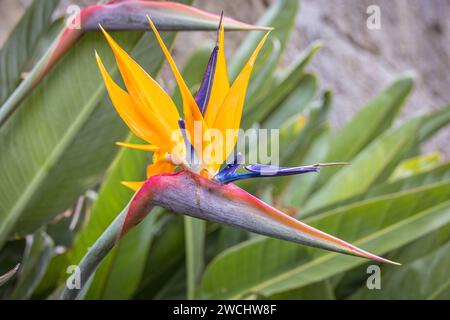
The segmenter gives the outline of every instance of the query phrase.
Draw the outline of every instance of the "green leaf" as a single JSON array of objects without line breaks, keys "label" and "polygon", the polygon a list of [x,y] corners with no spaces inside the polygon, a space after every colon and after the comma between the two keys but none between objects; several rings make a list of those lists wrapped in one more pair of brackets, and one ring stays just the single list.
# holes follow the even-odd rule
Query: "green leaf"
[{"label": "green leaf", "polygon": [[381,290],[369,290],[366,288],[360,288],[357,292],[350,296],[350,299],[381,299],[385,300],[400,299],[410,300],[423,299],[449,298],[440,295],[450,288],[450,241],[444,245],[430,252],[426,255],[405,265],[399,270],[383,272],[382,279],[382,286]]},{"label": "green leaf", "polygon": [[[277,39],[281,47],[277,58],[280,59],[282,54],[288,43],[295,21],[299,8],[299,1],[283,0],[277,0],[266,12],[264,15],[256,24],[260,26],[265,26],[274,28],[270,35],[271,39]],[[255,48],[262,38],[264,34],[261,32],[253,32],[255,31],[249,33],[233,57],[229,70],[230,78],[234,79],[242,69]],[[270,48],[266,47],[262,47],[260,54],[261,58],[260,61],[266,61],[264,57],[270,54]],[[259,71],[255,70],[255,76]],[[257,65],[255,69],[259,69]]]},{"label": "green leaf", "polygon": [[437,152],[421,155],[411,158],[405,160],[400,163],[392,174],[389,180],[392,181],[403,178],[408,177],[420,173],[436,166],[441,162],[441,153]]},{"label": "green leaf", "polygon": [[365,196],[361,200],[396,192],[402,192],[423,186],[434,183],[443,182],[450,179],[450,162],[442,165],[428,170],[412,176],[401,179],[395,181],[382,184],[373,188],[369,190]]},{"label": "green leaf", "polygon": [[[383,284],[386,284],[386,280],[392,273],[395,278],[395,274],[401,274],[405,267],[417,260],[422,258],[446,244],[450,239],[450,222],[433,232],[419,238],[395,251],[389,253],[385,256],[402,262],[402,268],[391,268],[387,265],[381,265],[382,285],[384,291]],[[338,299],[346,299],[353,295],[358,290],[363,288],[367,291],[367,268],[371,263],[366,263],[343,274],[333,278],[334,282],[338,281],[334,290]],[[400,297],[405,294],[401,286],[391,294],[395,296]],[[421,279],[410,278],[411,283]],[[419,282],[417,285],[422,286]]]},{"label": "green leaf", "polygon": [[[306,73],[296,89],[292,93],[288,95],[286,99],[276,107],[271,114],[267,117],[263,123],[263,127],[275,129],[280,128],[284,123],[303,110],[311,101],[315,97],[318,87],[318,77],[312,74]],[[303,83],[307,84],[309,86],[305,86]]]},{"label": "green leaf", "polygon": [[[355,156],[369,144],[391,126],[411,91],[413,86],[413,79],[411,75],[407,74],[397,80],[373,99],[354,116],[350,122],[337,132],[332,138],[330,142],[330,148],[326,157],[321,162],[351,161]],[[324,184],[340,169],[329,168],[328,170],[322,172],[314,189],[317,189]]]},{"label": "green leaf", "polygon": [[[300,166],[305,156],[313,145],[318,137],[325,131],[328,125],[327,119],[332,103],[332,93],[328,91],[323,94],[323,96],[321,100],[311,104],[304,112],[307,120],[305,126],[301,132],[296,134],[295,131],[291,131],[291,135],[283,136],[280,142],[280,147],[283,153],[282,158],[282,165],[287,167],[292,166]],[[318,158],[313,162],[317,163]],[[281,136],[284,133],[280,132]]]},{"label": "green leaf", "polygon": [[331,284],[327,281],[323,281],[321,282],[315,283],[301,288],[287,291],[275,294],[269,297],[261,297],[265,299],[276,300],[334,300],[335,298]]},{"label": "green leaf", "polygon": [[51,17],[52,13],[59,3],[59,0],[47,0],[45,1],[35,0],[30,5],[21,19],[12,32],[0,51],[0,70],[3,70],[0,74],[0,106],[14,90],[21,81],[22,73],[25,72],[42,35],[46,33],[52,22]]},{"label": "green leaf", "polygon": [[[401,161],[401,158],[412,146],[416,142],[415,135],[419,127],[421,118],[417,118],[409,121],[398,128],[392,129],[388,131],[370,145],[355,158],[350,165],[342,169],[328,181],[326,185],[319,190],[310,198],[305,207],[305,211],[319,208],[358,194],[367,190],[386,172],[387,168],[393,164]],[[305,216],[309,215],[305,212]]]},{"label": "green leaf", "polygon": [[102,262],[96,272],[85,298],[89,300],[99,299],[114,300],[124,300],[132,297],[139,285],[143,275],[146,260],[154,233],[155,226],[155,222],[162,210],[158,208],[153,210],[145,220],[122,239],[118,245],[114,248]]},{"label": "green leaf", "polygon": [[[284,205],[298,207],[302,207],[320,175],[321,174],[310,174],[308,175],[303,175],[295,176],[289,183],[282,195],[282,200]],[[328,144],[331,132],[330,132],[329,125],[324,128],[324,132],[321,134],[314,140],[310,150],[304,155],[303,160],[304,163],[316,163],[325,157],[329,145]]]},{"label": "green leaf", "polygon": [[[327,124],[326,120],[331,106],[332,96],[330,92],[325,92],[322,100],[311,103],[300,115],[293,116],[281,126],[280,131],[279,141],[274,141],[271,143],[279,143],[280,157],[280,165],[286,167],[293,167],[311,164],[319,162],[317,158],[310,163],[305,163],[304,158],[316,141],[316,140],[323,132],[327,130]],[[285,190],[290,182],[299,176],[289,176],[285,177],[266,178],[267,183],[273,190],[274,196],[280,196]],[[300,127],[303,121],[306,121],[303,128]],[[256,179],[253,183],[258,186]]]},{"label": "green leaf", "polygon": [[[283,108],[289,110],[295,108],[297,112],[301,111],[301,103],[295,104],[296,99],[303,99],[301,97],[314,96],[317,85],[317,80],[314,76],[304,73],[304,69],[321,46],[319,43],[315,43],[308,47],[305,51],[289,69],[286,73],[263,98],[256,100],[253,107],[244,110],[243,124],[243,128],[248,128],[254,123],[258,123],[264,120],[273,113],[277,112],[279,106],[289,97],[290,99]],[[294,105],[294,107],[289,106]]]},{"label": "green leaf", "polygon": [[[147,259],[144,272],[145,276],[142,280],[139,288],[135,297],[138,299],[152,299],[161,294],[161,290],[165,287],[167,280],[180,271],[185,275],[186,271],[184,264],[185,252],[184,217],[177,215],[165,215],[159,223],[160,225],[156,234]],[[183,279],[182,283],[186,283],[185,279]]]},{"label": "green leaf", "polygon": [[318,214],[340,207],[353,203],[385,195],[409,191],[427,185],[450,180],[450,163],[445,164],[419,174],[409,177],[391,182],[382,183],[370,189],[366,192],[357,195],[329,205],[311,211],[307,213],[310,216]]},{"label": "green leaf", "polygon": [[274,73],[278,64],[281,50],[281,46],[279,40],[276,38],[272,38],[271,41],[266,44],[267,48],[267,57],[263,62],[260,57],[255,64],[262,66],[258,70],[254,70],[254,74],[251,80],[250,80],[245,103],[245,115],[252,109],[256,106],[256,102],[260,99],[270,91],[271,87],[275,81]]},{"label": "green leaf", "polygon": [[437,110],[433,112],[428,113],[427,119],[425,120],[426,124],[424,124],[420,130],[419,134],[419,142],[423,142],[427,140],[433,136],[439,129],[449,124],[450,122],[450,104],[444,107]]},{"label": "green leaf", "polygon": [[22,299],[29,299],[37,287],[44,276],[54,251],[54,242],[48,235],[43,232],[37,232],[36,234],[27,237],[27,242],[23,262],[19,271],[17,283],[10,297],[10,298],[15,300]]},{"label": "green leaf", "polygon": [[187,295],[188,299],[194,299],[197,287],[197,283],[200,277],[204,267],[203,262],[204,257],[203,256],[205,241],[205,221],[189,217],[184,217],[185,227],[186,262],[187,274]]},{"label": "green leaf", "polygon": [[[34,93],[0,130],[0,144],[2,151],[0,158],[1,173],[0,216],[3,222],[0,228],[0,248],[6,238],[14,232],[21,235],[34,231],[71,205],[80,193],[96,184],[101,178],[117,150],[113,142],[124,139],[127,131],[107,99],[104,99],[105,89],[97,68],[93,53],[95,49],[101,53],[105,60],[105,65],[115,65],[110,70],[113,74],[117,74],[117,68],[105,41],[100,34],[88,34],[64,59],[44,81]],[[163,56],[155,39],[144,37],[140,34],[131,34],[123,33],[116,37],[126,51],[139,55],[142,64],[151,74],[160,68]]]},{"label": "green leaf", "polygon": [[[265,238],[246,242],[231,248],[220,255],[206,268],[202,283],[202,293],[205,298],[239,298],[253,293],[268,296],[306,286],[329,278],[366,262],[364,260],[327,253],[323,251],[273,239]],[[313,217],[304,221],[319,229],[336,236],[377,254],[382,254],[397,249],[414,240],[432,232],[450,222],[450,203],[447,201],[450,195],[450,181],[429,186],[407,193],[387,196],[358,203]]]}]

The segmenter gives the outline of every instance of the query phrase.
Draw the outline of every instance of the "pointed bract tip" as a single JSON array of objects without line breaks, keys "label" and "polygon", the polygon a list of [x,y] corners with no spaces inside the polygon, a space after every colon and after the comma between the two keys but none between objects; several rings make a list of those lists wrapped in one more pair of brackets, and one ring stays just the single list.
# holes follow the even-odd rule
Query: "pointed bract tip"
[{"label": "pointed bract tip", "polygon": [[335,162],[333,163],[317,163],[311,166],[316,167],[325,167],[342,166],[346,166],[351,164],[347,162]]},{"label": "pointed bract tip", "polygon": [[397,266],[401,266],[401,264],[397,262],[380,257],[375,255],[369,254],[370,255],[365,257],[368,258],[372,260],[387,264],[395,265]]}]

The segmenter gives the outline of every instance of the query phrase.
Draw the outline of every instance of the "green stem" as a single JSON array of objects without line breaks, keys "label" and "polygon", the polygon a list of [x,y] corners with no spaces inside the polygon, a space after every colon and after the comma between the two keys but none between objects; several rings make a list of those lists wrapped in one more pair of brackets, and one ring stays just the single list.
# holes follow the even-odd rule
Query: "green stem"
[{"label": "green stem", "polygon": [[112,223],[98,239],[83,258],[78,266],[80,271],[81,279],[81,288],[71,290],[66,286],[62,292],[60,298],[62,300],[74,300],[83,289],[90,279],[97,267],[116,244],[119,241],[122,228],[128,209],[128,205],[117,217]]}]

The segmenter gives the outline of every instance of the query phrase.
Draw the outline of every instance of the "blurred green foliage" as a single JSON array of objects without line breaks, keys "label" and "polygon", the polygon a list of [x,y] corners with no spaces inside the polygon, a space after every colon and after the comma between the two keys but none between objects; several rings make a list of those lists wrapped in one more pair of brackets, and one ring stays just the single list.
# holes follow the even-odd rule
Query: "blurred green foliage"
[{"label": "blurred green foliage", "polygon": [[[268,238],[155,209],[144,222],[123,239],[101,264],[85,295],[87,299],[251,298],[256,299],[447,299],[450,295],[450,163],[443,163],[438,154],[420,155],[420,146],[450,122],[450,106],[401,121],[395,120],[413,88],[413,76],[404,74],[373,98],[341,129],[332,128],[328,118],[332,105],[332,91],[318,92],[319,75],[307,72],[307,66],[322,45],[314,43],[284,71],[277,67],[290,38],[299,6],[298,1],[280,0],[274,3],[258,24],[276,27],[257,62],[248,92],[243,127],[280,128],[281,165],[290,166],[320,162],[349,161],[351,166],[325,169],[319,174],[266,180],[264,184],[253,181],[240,182],[241,186],[319,229],[344,239],[372,252],[403,263],[402,267],[382,265],[382,290],[367,290],[367,268],[372,262]],[[11,210],[20,217],[5,234],[0,253],[0,276],[22,261],[22,266],[15,277],[2,277],[2,298],[19,299],[55,297],[67,278],[66,267],[76,264],[127,203],[132,194],[118,183],[123,177],[140,179],[149,158],[140,151],[114,149],[113,142],[124,138],[129,141],[136,139],[124,128],[107,99],[93,60],[93,49],[101,51],[108,66],[114,65],[99,34],[86,36],[0,130],[0,167],[5,178],[15,182],[13,188],[2,181],[0,208],[4,212]],[[139,33],[119,36],[119,42],[155,76],[164,60],[154,40]],[[201,46],[188,60],[182,72],[192,88],[198,88],[202,75],[198,71],[206,66],[210,51]],[[234,77],[263,34],[250,32],[231,61],[230,75]],[[41,21],[36,33],[50,32],[51,26]],[[44,35],[36,34],[26,40],[33,44]],[[174,41],[174,34],[167,34],[165,42]],[[296,123],[305,119],[307,123],[299,127]],[[24,19],[37,16],[31,12]],[[70,90],[62,84],[71,82]],[[49,14],[40,14],[44,21]],[[0,223],[7,224],[7,215]]]}]

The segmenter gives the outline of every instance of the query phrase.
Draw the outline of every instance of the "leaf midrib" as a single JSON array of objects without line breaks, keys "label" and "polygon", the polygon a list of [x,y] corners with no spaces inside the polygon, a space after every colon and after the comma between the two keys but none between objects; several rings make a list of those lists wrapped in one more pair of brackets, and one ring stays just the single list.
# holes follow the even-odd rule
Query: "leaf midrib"
[{"label": "leaf midrib", "polygon": [[[77,118],[71,125],[64,136],[55,147],[48,158],[40,167],[36,174],[35,174],[26,188],[24,193],[10,210],[0,228],[0,248],[2,247],[9,233],[14,226],[23,210],[25,210],[30,200],[41,184],[49,175],[50,169],[57,165],[58,161],[63,155],[68,146],[74,141],[79,131],[84,125],[89,117],[98,105],[101,97],[105,94],[105,89],[101,81],[99,85]],[[116,75],[118,70],[116,64],[110,71],[112,76]],[[141,35],[131,47],[131,51],[135,48],[142,38]]]}]

